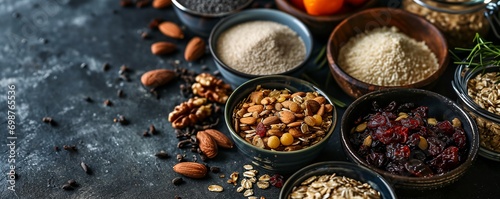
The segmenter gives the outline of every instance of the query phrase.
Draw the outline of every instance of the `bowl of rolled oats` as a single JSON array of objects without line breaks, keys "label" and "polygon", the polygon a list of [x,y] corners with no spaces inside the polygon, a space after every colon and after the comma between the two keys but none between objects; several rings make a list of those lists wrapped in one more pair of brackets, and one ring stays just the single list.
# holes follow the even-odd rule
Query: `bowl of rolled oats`
[{"label": "bowl of rolled oats", "polygon": [[357,164],[347,162],[335,161],[329,161],[327,162],[319,162],[308,166],[296,172],[288,178],[281,190],[279,198],[284,199],[307,198],[362,198],[381,199],[379,198],[390,199],[397,198],[395,192],[390,183],[379,174],[367,168]]},{"label": "bowl of rolled oats", "polygon": [[475,70],[464,65],[459,65],[455,71],[452,85],[455,92],[458,96],[458,102],[462,107],[475,121],[479,131],[479,137],[480,146],[478,154],[483,157],[500,162],[500,75],[500,66],[488,66],[483,69]]},{"label": "bowl of rolled oats", "polygon": [[271,75],[252,79],[237,87],[228,98],[224,112],[224,117],[231,136],[240,152],[254,164],[264,169],[282,174],[290,174],[309,164],[317,157],[328,142],[335,129],[337,113],[332,101],[325,93],[312,84],[294,77],[279,75]]}]

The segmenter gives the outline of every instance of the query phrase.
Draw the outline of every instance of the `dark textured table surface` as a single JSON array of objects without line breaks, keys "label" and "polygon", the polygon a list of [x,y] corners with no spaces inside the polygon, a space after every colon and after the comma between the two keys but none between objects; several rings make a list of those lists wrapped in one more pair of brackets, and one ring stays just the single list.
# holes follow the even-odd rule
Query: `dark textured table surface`
[{"label": "dark textured table surface", "polygon": [[[210,166],[220,167],[226,178],[220,178],[219,174],[209,173],[208,177],[198,180],[184,178],[186,183],[175,187],[170,181],[178,175],[171,168],[177,161],[174,154],[186,154],[186,159],[191,160],[194,154],[188,149],[179,149],[173,128],[167,120],[167,116],[174,106],[185,100],[179,93],[179,81],[159,90],[160,99],[156,99],[139,83],[141,74],[151,69],[162,68],[173,69],[172,62],[179,59],[181,67],[198,72],[214,72],[216,68],[209,54],[205,55],[201,61],[190,63],[184,61],[183,52],[186,42],[194,35],[186,29],[186,39],[180,40],[169,39],[157,31],[150,31],[147,25],[154,18],[162,18],[181,24],[171,8],[160,11],[149,6],[144,8],[121,8],[118,1],[38,0],[5,0],[0,2],[0,24],[2,28],[0,40],[0,110],[2,143],[0,165],[3,176],[0,181],[0,198],[173,198],[177,196],[184,198],[243,198],[242,194],[236,192],[236,187],[226,183],[227,177],[234,171],[243,171],[242,166],[249,163],[236,149],[220,151],[217,157],[206,162]],[[497,198],[500,193],[500,163],[478,157],[471,169],[457,182],[442,189],[426,191],[399,192],[399,198]],[[327,67],[317,71],[310,69],[305,73],[311,78],[329,80],[318,84],[331,95],[348,103],[352,101],[338,87],[330,78]],[[339,130],[338,125],[328,145],[316,162],[331,160],[348,161],[339,143]],[[169,41],[178,44],[178,51],[172,55],[160,57],[151,54],[150,45],[156,41]],[[450,83],[454,66],[450,66],[433,90],[455,100]],[[273,187],[266,190],[255,189],[255,195],[267,198],[278,198],[280,189]],[[130,81],[120,80],[118,73],[121,65],[128,65]],[[60,187],[70,179],[74,179],[78,185],[73,191],[66,191]],[[155,125],[160,133],[147,137],[141,135],[151,124]],[[226,189],[221,193],[208,192],[207,186],[211,184],[220,184]],[[112,122],[118,115],[123,115],[130,121],[130,125],[122,125]],[[172,157],[159,160],[154,154],[161,150],[165,151]],[[50,116],[58,125],[52,125],[42,122],[42,117]],[[63,145],[76,146],[77,152],[72,152],[62,149]],[[144,40],[140,35],[144,31],[149,31],[152,39]],[[316,52],[326,42],[316,38]],[[89,175],[79,165],[84,161],[90,169]],[[15,131],[6,131],[13,120],[15,124]],[[337,108],[339,121],[345,108]],[[123,99],[116,96],[119,89],[125,93]],[[104,63],[110,63],[109,71],[103,71]],[[107,98],[112,102],[112,106],[102,105]],[[217,128],[226,133],[225,125],[220,124]],[[93,99],[91,103],[84,101],[85,95]],[[15,107],[7,105],[15,100]],[[62,148],[56,152],[55,146]],[[261,173],[270,173],[260,169]]]}]

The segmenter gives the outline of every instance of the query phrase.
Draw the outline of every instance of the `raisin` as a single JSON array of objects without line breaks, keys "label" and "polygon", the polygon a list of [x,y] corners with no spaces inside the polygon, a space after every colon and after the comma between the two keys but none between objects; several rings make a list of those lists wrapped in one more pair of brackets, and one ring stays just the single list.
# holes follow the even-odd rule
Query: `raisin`
[{"label": "raisin", "polygon": [[454,132],[454,128],[451,122],[447,120],[446,121],[438,122],[437,127],[444,133],[448,135],[452,135]]},{"label": "raisin", "polygon": [[386,162],[386,158],[384,154],[383,153],[379,153],[373,152],[366,156],[366,160],[369,164],[374,166],[380,168],[384,166]]},{"label": "raisin", "polygon": [[386,157],[392,160],[398,161],[402,161],[409,158],[410,154],[410,149],[408,146],[397,143],[393,143],[386,146]]},{"label": "raisin", "polygon": [[459,149],[464,149],[467,143],[465,134],[463,130],[457,128],[456,130],[455,128],[455,133],[453,135],[453,140],[455,144],[456,144]]},{"label": "raisin", "polygon": [[405,166],[406,170],[413,175],[419,177],[429,177],[433,176],[433,172],[430,167],[420,160],[416,159],[412,159],[408,161],[407,161],[404,166]]},{"label": "raisin", "polygon": [[378,113],[378,114],[373,115],[367,123],[367,127],[370,128],[375,128],[377,127],[386,125],[387,120],[386,119],[384,116]]}]

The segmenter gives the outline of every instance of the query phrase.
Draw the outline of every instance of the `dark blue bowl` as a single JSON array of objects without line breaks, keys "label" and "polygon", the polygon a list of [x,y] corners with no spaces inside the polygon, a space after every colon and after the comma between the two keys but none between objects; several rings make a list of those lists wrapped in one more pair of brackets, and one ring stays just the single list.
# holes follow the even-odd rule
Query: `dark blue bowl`
[{"label": "dark blue bowl", "polygon": [[177,15],[183,24],[187,26],[191,31],[203,37],[208,37],[214,26],[223,18],[230,15],[238,12],[248,7],[254,0],[248,0],[245,4],[234,10],[230,12],[219,13],[215,14],[211,14],[201,13],[187,8],[181,4],[176,0],[172,0],[174,10]]},{"label": "dark blue bowl", "polygon": [[330,175],[334,173],[338,176],[343,176],[357,180],[364,183],[368,183],[372,188],[378,191],[383,199],[393,199],[397,197],[394,190],[388,182],[379,174],[363,166],[356,164],[347,162],[335,161],[329,161],[327,162],[321,162],[310,165],[296,172],[291,176],[287,180],[281,190],[279,198],[282,199],[287,199],[289,194],[291,193],[294,187],[300,185],[300,183],[312,176],[324,175],[326,174]]}]

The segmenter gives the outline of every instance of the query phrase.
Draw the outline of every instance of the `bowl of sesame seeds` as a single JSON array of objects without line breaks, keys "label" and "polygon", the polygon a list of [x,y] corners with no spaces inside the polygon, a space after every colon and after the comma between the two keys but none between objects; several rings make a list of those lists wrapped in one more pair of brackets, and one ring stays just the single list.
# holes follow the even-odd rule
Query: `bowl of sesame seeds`
[{"label": "bowl of sesame seeds", "polygon": [[235,87],[253,78],[269,75],[279,75],[298,76],[305,70],[305,65],[311,54],[313,46],[312,36],[308,29],[301,21],[294,17],[281,11],[269,9],[253,9],[240,12],[223,19],[214,27],[209,38],[209,47],[216,66],[226,80]]},{"label": "bowl of sesame seeds", "polygon": [[421,17],[400,9],[386,8],[372,8],[355,14],[341,22],[332,33],[327,44],[327,56],[330,68],[330,72],[343,91],[353,98],[357,98],[370,92],[387,88],[431,88],[435,82],[444,72],[449,62],[448,47],[445,38],[435,26]]}]

